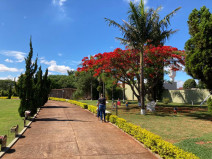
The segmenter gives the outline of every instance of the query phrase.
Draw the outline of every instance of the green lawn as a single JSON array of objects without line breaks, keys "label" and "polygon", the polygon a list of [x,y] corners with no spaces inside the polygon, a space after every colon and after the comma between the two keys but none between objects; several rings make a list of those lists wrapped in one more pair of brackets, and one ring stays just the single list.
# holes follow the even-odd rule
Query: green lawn
[{"label": "green lawn", "polygon": [[[187,151],[191,152],[203,159],[212,159],[212,116],[207,112],[205,107],[201,108],[193,107],[189,107],[192,105],[186,105],[178,104],[178,113],[176,116],[173,112],[173,105],[177,104],[170,103],[170,107],[161,105],[156,108],[157,112],[154,114],[148,112],[145,116],[140,114],[140,108],[137,107],[136,102],[131,102],[127,110],[124,104],[118,108],[118,116],[125,119],[129,122],[139,125],[144,128],[156,134],[161,136],[163,139],[172,143]],[[111,109],[111,105],[110,100],[107,106],[107,110],[111,111],[113,115],[116,114],[116,111]],[[83,100],[83,102],[90,104],[96,105],[96,101]]]},{"label": "green lawn", "polygon": [[19,133],[24,127],[24,125],[23,118],[22,118],[19,116],[18,109],[20,101],[19,99],[0,99],[0,135],[6,135],[8,136],[7,140],[7,144],[9,144],[14,138],[14,133],[10,133],[10,128],[13,126],[18,124],[19,126]]}]

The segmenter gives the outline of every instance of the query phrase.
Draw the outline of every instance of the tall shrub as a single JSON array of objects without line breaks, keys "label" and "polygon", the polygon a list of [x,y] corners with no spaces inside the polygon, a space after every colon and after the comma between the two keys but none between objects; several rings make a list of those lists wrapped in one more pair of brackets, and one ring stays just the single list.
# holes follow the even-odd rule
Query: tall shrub
[{"label": "tall shrub", "polygon": [[212,99],[210,97],[207,102],[208,106],[208,113],[209,111],[212,116]]},{"label": "tall shrub", "polygon": [[37,57],[34,63],[32,62],[33,52],[32,43],[30,38],[30,50],[28,55],[25,59],[26,66],[24,67],[26,68],[25,73],[20,76],[17,85],[16,83],[16,88],[19,95],[19,97],[21,101],[20,105],[18,110],[21,117],[22,116],[23,118],[25,110],[30,110],[32,114],[35,114],[37,110],[35,106],[34,100],[34,75],[37,69]]}]

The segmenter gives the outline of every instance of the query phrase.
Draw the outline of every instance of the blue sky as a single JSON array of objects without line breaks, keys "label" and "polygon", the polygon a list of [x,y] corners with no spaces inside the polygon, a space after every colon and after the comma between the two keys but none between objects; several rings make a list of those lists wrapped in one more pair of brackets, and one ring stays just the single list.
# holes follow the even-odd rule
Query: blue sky
[{"label": "blue sky", "polygon": [[[106,17],[121,23],[122,19],[127,20],[127,12],[129,8],[129,0],[0,0],[0,79],[11,78],[17,77],[24,71],[25,67],[24,57],[26,57],[29,51],[29,40],[31,35],[34,52],[34,56],[35,58],[38,54],[39,62],[43,69],[49,68],[50,74],[66,74],[67,70],[76,69],[78,65],[83,57],[100,53],[111,51],[118,47],[125,48],[114,37],[122,37],[120,31],[116,28],[108,26],[104,19]],[[204,5],[210,9],[212,6],[212,1],[210,0],[153,0],[145,0],[145,6],[148,8],[155,8],[159,6],[163,7],[160,13],[161,17],[163,17],[175,9],[180,6],[182,7],[171,20],[171,29],[179,29],[179,31],[170,37],[166,44],[180,49],[184,49],[184,44],[189,38],[187,22],[189,15],[194,8],[198,9]],[[176,80],[180,87],[184,81],[190,77],[185,72],[177,72]],[[138,3],[138,0],[132,0],[133,2]],[[165,79],[169,79],[167,75]]]}]

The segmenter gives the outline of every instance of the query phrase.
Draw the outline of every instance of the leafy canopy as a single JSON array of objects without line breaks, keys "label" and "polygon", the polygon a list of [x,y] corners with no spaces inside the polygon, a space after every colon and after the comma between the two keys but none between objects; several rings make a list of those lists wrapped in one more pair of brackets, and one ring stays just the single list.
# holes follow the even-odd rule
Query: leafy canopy
[{"label": "leafy canopy", "polygon": [[205,83],[207,88],[211,90],[212,90],[212,37],[212,15],[209,11],[204,5],[200,10],[194,9],[189,16],[188,24],[189,26],[189,34],[191,35],[190,39],[186,42],[185,46],[186,54],[187,54],[186,59],[186,72],[194,78],[200,80],[204,83]]}]

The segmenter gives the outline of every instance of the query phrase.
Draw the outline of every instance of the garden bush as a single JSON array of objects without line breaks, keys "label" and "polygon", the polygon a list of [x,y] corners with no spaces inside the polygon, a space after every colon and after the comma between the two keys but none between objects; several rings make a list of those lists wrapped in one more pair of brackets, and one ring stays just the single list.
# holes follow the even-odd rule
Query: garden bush
[{"label": "garden bush", "polygon": [[208,108],[208,113],[209,111],[212,116],[212,99],[210,97],[207,102]]},{"label": "garden bush", "polygon": [[174,158],[183,159],[198,159],[198,157],[193,154],[189,152],[187,152],[179,148],[168,142],[163,140],[160,136],[156,135],[155,134],[144,129],[139,126],[135,125],[131,123],[128,123],[125,119],[119,118],[115,115],[111,115],[109,120],[112,124],[113,123],[123,130],[125,132],[131,135],[135,138],[142,143],[152,151],[159,154],[162,158],[165,158],[170,159],[168,158],[176,159]]},{"label": "garden bush", "polygon": [[97,107],[92,105],[88,105],[88,110],[93,113],[97,114]]},{"label": "garden bush", "polygon": [[170,99],[168,98],[163,98],[162,102],[165,104],[166,104],[170,103]]},{"label": "garden bush", "polygon": [[60,101],[66,101],[66,99],[61,98],[49,97],[49,100]]}]

